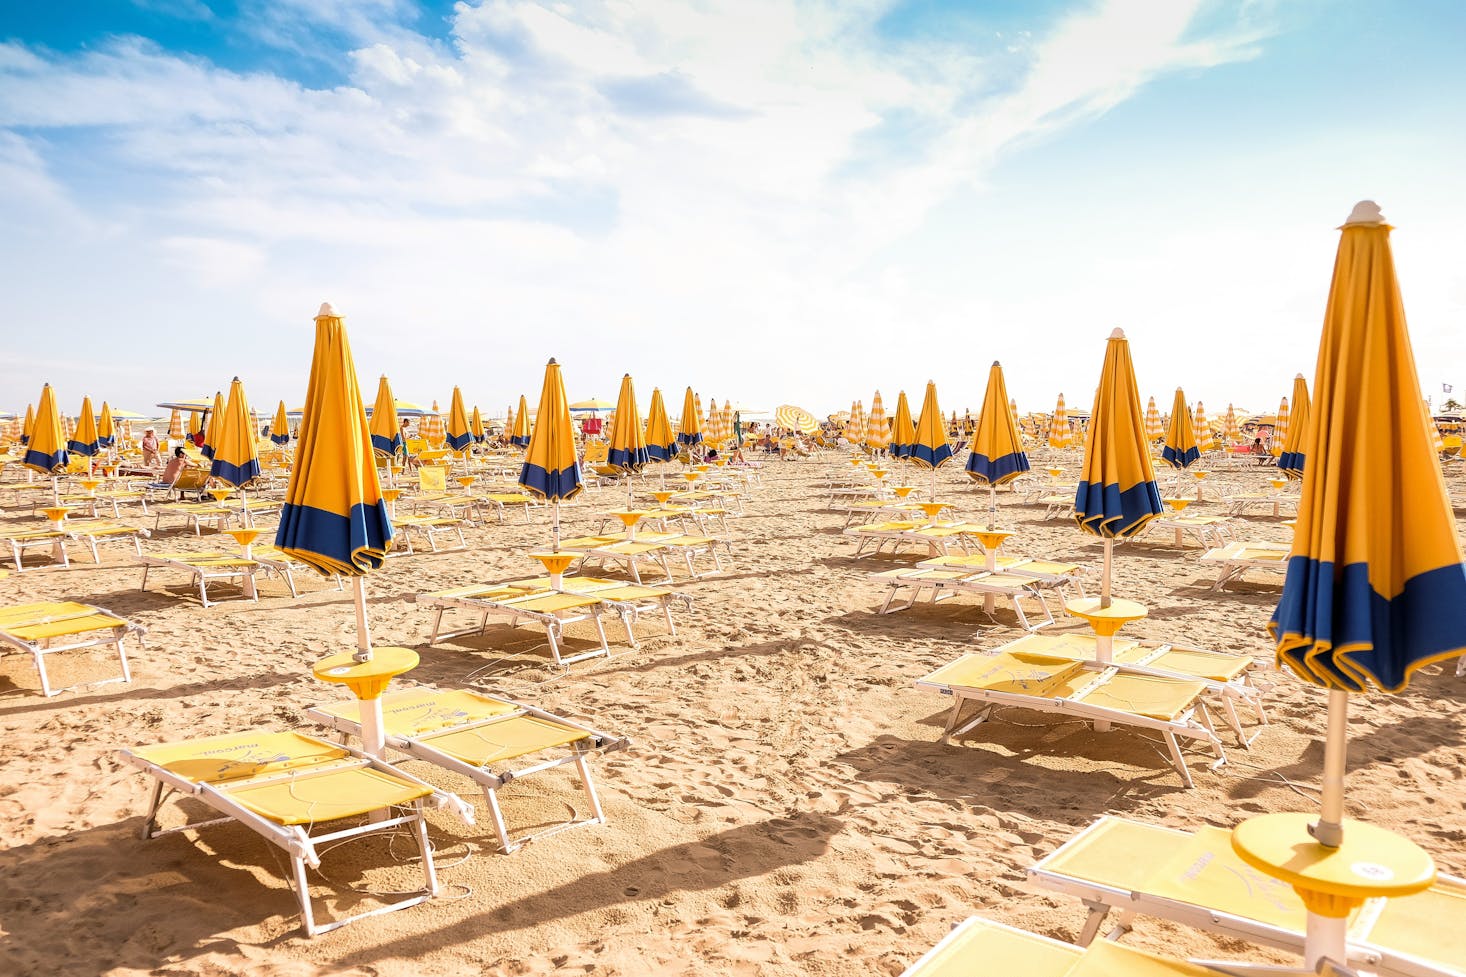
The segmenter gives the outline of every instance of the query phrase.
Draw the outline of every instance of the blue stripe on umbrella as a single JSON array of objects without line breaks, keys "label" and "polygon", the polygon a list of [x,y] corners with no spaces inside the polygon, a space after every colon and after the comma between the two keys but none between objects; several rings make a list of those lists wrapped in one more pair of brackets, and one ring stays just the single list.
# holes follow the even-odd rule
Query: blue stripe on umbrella
[{"label": "blue stripe on umbrella", "polygon": [[965,470],[977,478],[990,484],[997,484],[1001,479],[1031,470],[1025,452],[1017,452],[990,459],[984,455],[973,453],[969,458]]},{"label": "blue stripe on umbrella", "polygon": [[1076,492],[1075,519],[1086,531],[1103,537],[1122,538],[1137,531],[1162,508],[1159,491],[1154,481],[1139,482],[1127,490],[1122,491],[1117,483],[1097,485],[1081,480]]},{"label": "blue stripe on umbrella", "polygon": [[915,444],[910,447],[907,457],[924,463],[932,468],[938,467],[954,454],[949,443],[941,445],[934,451],[929,445]]},{"label": "blue stripe on umbrella", "polygon": [[236,486],[242,485],[260,476],[262,467],[257,459],[253,459],[242,465],[237,465],[217,459],[213,459],[210,473],[212,477],[219,477]]},{"label": "blue stripe on umbrella", "polygon": [[550,472],[539,466],[527,463],[523,464],[519,481],[522,485],[543,496],[551,498],[569,498],[582,488],[582,482],[577,464],[554,472]]},{"label": "blue stripe on umbrella", "polygon": [[1197,447],[1192,447],[1180,452],[1169,446],[1165,446],[1162,451],[1162,459],[1169,464],[1177,468],[1185,468],[1199,460],[1200,452]]},{"label": "blue stripe on umbrella", "polygon": [[359,503],[353,506],[348,516],[313,507],[287,503],[283,506],[275,546],[316,553],[344,565],[356,565],[375,570],[381,567],[386,549],[394,535],[385,503],[379,502],[374,505]]}]

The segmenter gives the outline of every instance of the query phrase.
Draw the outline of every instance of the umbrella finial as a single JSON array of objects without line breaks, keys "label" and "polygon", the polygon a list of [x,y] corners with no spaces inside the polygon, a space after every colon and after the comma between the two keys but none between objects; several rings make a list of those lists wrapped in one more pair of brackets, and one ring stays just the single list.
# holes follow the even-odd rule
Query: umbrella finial
[{"label": "umbrella finial", "polygon": [[1296,374],[1295,379],[1304,379],[1304,375],[1300,372],[1300,373]]},{"label": "umbrella finial", "polygon": [[1112,339],[1125,339],[1126,337],[1123,328],[1117,327],[1111,331],[1109,338]]},{"label": "umbrella finial", "polygon": [[317,318],[326,317],[340,317],[330,302],[323,302],[317,314]]},{"label": "umbrella finial", "polygon": [[551,357],[547,365],[557,365],[557,360],[553,357]]},{"label": "umbrella finial", "polygon": [[999,361],[995,360],[992,365],[994,367],[1000,367],[1001,365]]},{"label": "umbrella finial", "polygon": [[1383,224],[1385,221],[1378,204],[1371,200],[1363,200],[1356,203],[1344,226],[1354,226],[1358,225],[1375,226]]}]

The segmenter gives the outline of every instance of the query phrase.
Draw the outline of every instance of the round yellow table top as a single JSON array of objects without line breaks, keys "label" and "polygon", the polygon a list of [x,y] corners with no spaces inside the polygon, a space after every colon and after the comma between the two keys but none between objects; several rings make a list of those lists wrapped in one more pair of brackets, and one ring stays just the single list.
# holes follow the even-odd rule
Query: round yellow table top
[{"label": "round yellow table top", "polygon": [[547,573],[554,575],[562,572],[579,557],[577,553],[543,551],[545,552],[532,552],[527,555],[542,563]]},{"label": "round yellow table top", "polygon": [[889,473],[887,469],[876,467],[870,469],[870,474],[878,480],[884,479]]},{"label": "round yellow table top", "polygon": [[93,492],[96,488],[102,484],[102,480],[94,478],[85,478],[78,481],[88,492]]},{"label": "round yellow table top", "polygon": [[226,530],[227,534],[233,537],[241,547],[246,547],[252,545],[259,536],[263,534],[264,530],[257,528],[235,528]]},{"label": "round yellow table top", "polygon": [[1358,901],[1376,897],[1395,898],[1423,891],[1435,881],[1436,871],[1431,855],[1406,837],[1378,826],[1346,818],[1343,823],[1343,844],[1338,848],[1328,848],[1318,843],[1308,832],[1308,826],[1317,820],[1317,815],[1301,812],[1277,812],[1251,818],[1235,826],[1230,840],[1237,855],[1254,868],[1301,890]]},{"label": "round yellow table top", "polygon": [[454,479],[463,487],[466,488],[473,484],[477,480],[477,476],[473,475],[461,475],[463,476],[458,476]]},{"label": "round yellow table top", "polygon": [[980,540],[985,549],[997,549],[1010,537],[1016,535],[1016,531],[991,528],[975,531],[971,534]]},{"label": "round yellow table top", "polygon": [[915,486],[904,485],[900,486],[894,486],[890,489],[895,493],[898,498],[905,499],[909,494],[915,490]]},{"label": "round yellow table top", "polygon": [[1187,498],[1168,497],[1162,500],[1175,511],[1179,512],[1182,511],[1194,500]]},{"label": "round yellow table top", "polygon": [[1283,489],[1287,484],[1287,478],[1271,478],[1269,481],[1273,488],[1279,490]]},{"label": "round yellow table top", "polygon": [[403,493],[403,489],[396,487],[384,487],[380,489],[383,499],[389,503],[395,502]]},{"label": "round yellow table top", "polygon": [[53,522],[64,520],[72,510],[71,506],[55,506],[45,507],[41,509],[48,519]]},{"label": "round yellow table top", "polygon": [[1047,473],[1052,477],[1056,478],[1063,474],[1063,468],[1051,467],[1046,469]]},{"label": "round yellow table top", "polygon": [[313,667],[313,675],[319,680],[347,685],[359,699],[377,698],[392,678],[417,666],[419,662],[419,653],[407,648],[389,646],[373,648],[372,659],[365,662],[355,661],[354,652],[342,652],[318,661]]},{"label": "round yellow table top", "polygon": [[613,510],[608,513],[617,518],[628,528],[635,525],[649,513],[644,510]]},{"label": "round yellow table top", "polygon": [[1113,597],[1109,607],[1101,607],[1101,597],[1088,597],[1074,600],[1065,604],[1066,609],[1073,615],[1085,618],[1098,633],[1105,633],[1102,629],[1108,627],[1111,634],[1126,623],[1144,618],[1148,612],[1146,606],[1135,601]]},{"label": "round yellow table top", "polygon": [[671,497],[677,493],[673,491],[664,490],[660,490],[651,493],[653,497],[657,500],[659,504],[664,505]]},{"label": "round yellow table top", "polygon": [[948,507],[948,504],[943,502],[921,502],[916,504],[918,508],[929,515],[934,515],[938,513],[943,509]]}]

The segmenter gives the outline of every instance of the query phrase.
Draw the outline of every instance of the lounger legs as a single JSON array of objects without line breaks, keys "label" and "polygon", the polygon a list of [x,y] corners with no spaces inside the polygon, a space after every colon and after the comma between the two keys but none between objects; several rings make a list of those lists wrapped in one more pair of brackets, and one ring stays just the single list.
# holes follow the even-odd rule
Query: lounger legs
[{"label": "lounger legs", "polygon": [[[540,831],[515,838],[510,833],[497,797],[497,788],[485,784],[484,795],[504,854],[511,854],[530,842],[576,827],[593,824],[604,824],[607,820],[596,790],[589,764],[589,754],[577,753],[574,761],[583,789],[591,808],[591,816],[571,820]],[[510,779],[506,774],[505,784]]]}]

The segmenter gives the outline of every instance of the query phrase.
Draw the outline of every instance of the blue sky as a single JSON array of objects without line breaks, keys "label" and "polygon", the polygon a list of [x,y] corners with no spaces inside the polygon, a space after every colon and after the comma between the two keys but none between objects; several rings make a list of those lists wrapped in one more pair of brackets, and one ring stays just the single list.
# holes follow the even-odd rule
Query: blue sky
[{"label": "blue sky", "polygon": [[683,386],[757,407],[795,401],[822,413],[936,380],[946,409],[978,406],[989,362],[1000,359],[1020,409],[1047,409],[1061,390],[1077,406],[1092,393],[1110,328],[1130,334],[1141,390],[1165,406],[1178,383],[1210,409],[1272,410],[1297,371],[1311,376],[1338,226],[1358,198],[1376,198],[1394,225],[1396,256],[1425,390],[1466,381],[1466,206],[1458,174],[1466,155],[1466,7],[1452,2],[1105,0],[1083,3],[824,2],[420,3],[397,0],[80,0],[65,4],[0,3],[0,308],[8,355],[0,361],[0,408],[23,409],[48,379],[71,411],[85,393],[139,411],[160,399],[209,394],[240,374],[260,408],[302,399],[315,307],[327,300],[344,312],[364,384],[387,372],[401,398],[446,403],[454,383],[492,415],[524,392],[534,399],[549,355],[563,362],[571,396],[613,399],[620,374],[632,372],[644,405],[656,385],[675,403]]}]

